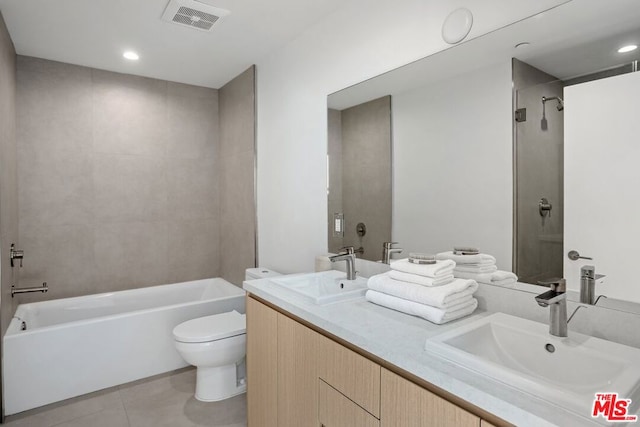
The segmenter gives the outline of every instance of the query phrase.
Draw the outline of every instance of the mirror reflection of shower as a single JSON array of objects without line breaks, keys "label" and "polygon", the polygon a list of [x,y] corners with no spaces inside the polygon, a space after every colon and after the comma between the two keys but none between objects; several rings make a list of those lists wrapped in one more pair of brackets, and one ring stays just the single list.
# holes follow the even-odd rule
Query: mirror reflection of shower
[{"label": "mirror reflection of shower", "polygon": [[555,100],[557,103],[556,107],[557,111],[562,112],[564,109],[564,102],[562,98],[558,96],[548,97],[542,95],[543,112],[541,122],[541,129],[545,132],[548,128],[548,124],[546,116],[546,102]]},{"label": "mirror reflection of shower", "polygon": [[564,103],[563,99],[558,96],[551,97],[547,97],[543,96],[542,99],[543,107],[547,101],[557,100],[557,105],[556,107],[558,111],[563,111],[564,107]]}]

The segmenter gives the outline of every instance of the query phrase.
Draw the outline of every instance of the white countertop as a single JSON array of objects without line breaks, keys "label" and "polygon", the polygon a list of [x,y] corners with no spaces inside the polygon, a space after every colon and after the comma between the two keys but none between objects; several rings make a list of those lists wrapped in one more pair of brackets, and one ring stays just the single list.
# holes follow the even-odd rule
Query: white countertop
[{"label": "white countertop", "polygon": [[474,405],[510,423],[520,426],[589,426],[602,425],[589,418],[590,414],[578,415],[553,404],[455,364],[425,350],[425,339],[492,313],[478,309],[472,316],[442,325],[436,325],[420,318],[408,315],[367,302],[364,298],[325,305],[312,304],[266,279],[244,281],[243,287],[246,291],[313,325],[341,339]]}]

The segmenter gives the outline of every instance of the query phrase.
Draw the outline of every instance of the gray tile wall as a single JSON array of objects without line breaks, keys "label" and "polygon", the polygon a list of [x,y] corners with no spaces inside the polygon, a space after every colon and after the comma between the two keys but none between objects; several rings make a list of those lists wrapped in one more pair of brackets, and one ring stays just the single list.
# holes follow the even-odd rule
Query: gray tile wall
[{"label": "gray tile wall", "polygon": [[220,236],[221,247],[220,252],[221,274],[223,278],[238,285],[242,284],[245,269],[256,266],[256,251],[255,160],[255,66],[252,66],[219,90],[220,112],[220,162],[221,166],[219,170],[221,219]]},{"label": "gray tile wall", "polygon": [[50,293],[21,295],[20,302],[59,298],[220,276],[220,181],[218,91],[210,89],[109,72],[33,58],[18,56],[17,113],[20,243],[25,252],[24,267],[20,272],[20,285],[29,286],[48,281]]},{"label": "gray tile wall", "polygon": [[17,150],[15,133],[16,101],[16,56],[13,44],[10,38],[3,17],[0,13],[0,277],[1,288],[0,296],[2,316],[0,321],[2,337],[5,332],[13,313],[12,300],[10,294],[11,285],[17,277],[15,270],[10,267],[8,256],[11,242],[18,244],[18,214],[17,171],[16,166]]},{"label": "gray tile wall", "polygon": [[[343,243],[358,248],[362,246],[365,251],[361,258],[374,261],[382,259],[383,242],[391,240],[392,192],[391,164],[391,97],[387,96],[346,109],[342,111],[342,201],[345,218],[345,231]],[[363,222],[367,228],[366,236],[357,236],[356,229],[358,222]]]},{"label": "gray tile wall", "polygon": [[[527,107],[527,121],[516,123],[516,172],[517,176],[515,272],[522,282],[533,283],[553,277],[563,277],[563,218],[564,214],[563,179],[563,156],[564,112],[557,112],[555,101],[547,104],[543,114],[542,96],[563,96],[563,83],[553,76],[545,73],[523,62],[513,59],[513,77],[514,87],[517,91],[517,108]],[[538,202],[543,197],[547,198],[553,207],[551,215],[544,218],[539,215]]]},{"label": "gray tile wall", "polygon": [[342,115],[341,111],[333,109],[328,109],[328,138],[327,147],[329,162],[329,182],[328,205],[328,252],[337,254],[344,245],[342,236],[334,237],[333,233],[334,229],[334,222],[333,215],[336,213],[343,213],[342,169]]}]

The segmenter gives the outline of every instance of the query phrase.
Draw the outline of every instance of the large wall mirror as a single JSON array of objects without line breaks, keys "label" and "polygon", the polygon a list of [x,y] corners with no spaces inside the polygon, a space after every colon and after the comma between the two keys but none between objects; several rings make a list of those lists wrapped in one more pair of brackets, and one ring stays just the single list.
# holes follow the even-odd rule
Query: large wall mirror
[{"label": "large wall mirror", "polygon": [[[620,47],[640,44],[640,9],[633,0],[616,0],[603,7],[601,2],[576,0],[335,93],[328,96],[328,250],[335,253],[341,246],[354,246],[362,259],[380,260],[384,241],[396,241],[405,255],[411,252],[438,253],[464,244],[494,255],[501,270],[515,271],[521,282],[533,284],[551,277],[566,277],[569,289],[579,290],[581,266],[594,265],[597,273],[607,276],[597,284],[596,293],[608,296],[599,304],[629,308],[640,302],[640,287],[634,274],[640,238],[640,140],[640,75],[637,71],[640,50],[618,53]],[[572,250],[592,259],[571,259],[566,255]]]}]

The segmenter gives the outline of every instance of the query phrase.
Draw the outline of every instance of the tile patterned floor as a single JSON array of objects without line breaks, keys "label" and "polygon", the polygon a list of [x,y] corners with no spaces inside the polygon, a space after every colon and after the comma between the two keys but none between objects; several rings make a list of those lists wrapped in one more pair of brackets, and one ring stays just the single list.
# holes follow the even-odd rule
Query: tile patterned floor
[{"label": "tile patterned floor", "polygon": [[182,370],[138,381],[32,410],[6,418],[5,422],[8,427],[173,427],[194,427],[198,426],[219,427],[246,427],[246,394],[238,396],[219,402],[206,403],[197,401],[194,396],[195,384],[195,369],[187,368]]}]

